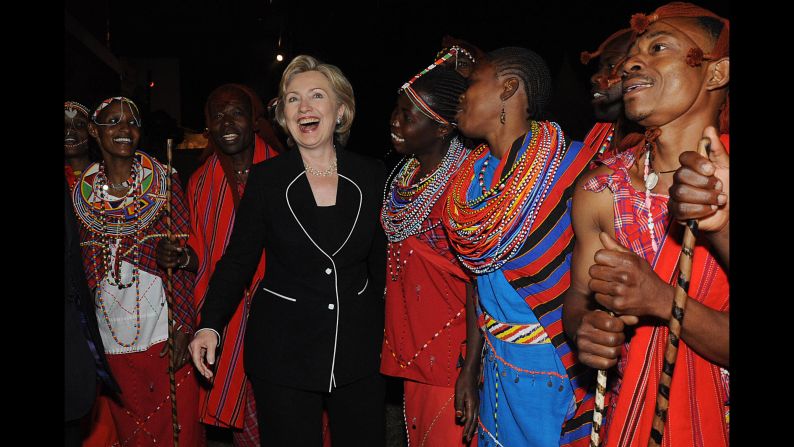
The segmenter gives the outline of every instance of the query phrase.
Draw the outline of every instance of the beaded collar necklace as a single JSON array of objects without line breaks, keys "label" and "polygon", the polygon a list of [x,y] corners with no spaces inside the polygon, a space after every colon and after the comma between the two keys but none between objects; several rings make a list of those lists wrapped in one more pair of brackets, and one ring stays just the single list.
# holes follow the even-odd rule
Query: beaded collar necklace
[{"label": "beaded collar necklace", "polygon": [[[416,182],[415,180],[421,166],[416,158],[410,157],[400,165],[396,165],[389,178],[394,174],[393,180],[385,185],[383,204],[381,211],[381,223],[390,242],[397,242],[417,234],[431,230],[433,226],[423,228],[423,224],[429,215],[435,204],[443,193],[450,178],[456,173],[471,151],[462,144],[456,135],[451,141],[448,150],[437,167],[432,172]],[[399,168],[396,176],[393,172]]]},{"label": "beaded collar necklace", "polygon": [[[97,285],[96,300],[114,340],[120,345],[128,348],[136,345],[140,337],[141,327],[140,263],[142,239],[139,235],[154,222],[164,208],[166,195],[165,168],[140,150],[133,159],[130,178],[126,182],[130,187],[123,197],[115,197],[108,193],[109,187],[104,162],[94,163],[85,170],[73,192],[74,207],[79,220],[95,237],[83,244],[90,246],[95,281]],[[136,319],[135,324],[136,334],[131,342],[124,342],[119,339],[113,326],[102,291],[103,272],[109,285],[124,289],[134,286],[136,291],[135,310]],[[131,253],[132,259],[132,278],[127,282],[123,282],[121,276],[122,258]]]},{"label": "beaded collar necklace", "polygon": [[[558,124],[546,121],[540,122],[532,121],[530,130],[515,155],[516,159],[507,174],[502,175],[491,189],[484,189],[484,171],[482,167],[491,156],[488,145],[480,145],[464,163],[452,184],[445,203],[445,216],[450,242],[455,248],[460,260],[468,269],[477,274],[489,273],[498,270],[516,254],[522,246],[549,191],[566,150],[563,132]],[[479,179],[475,179],[478,162],[481,166]],[[505,154],[506,162],[511,154]]]}]

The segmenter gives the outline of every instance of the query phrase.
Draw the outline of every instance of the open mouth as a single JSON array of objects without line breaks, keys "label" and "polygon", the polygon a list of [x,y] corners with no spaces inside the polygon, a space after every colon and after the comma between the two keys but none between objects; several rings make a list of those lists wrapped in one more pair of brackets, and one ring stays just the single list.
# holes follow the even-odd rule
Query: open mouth
[{"label": "open mouth", "polygon": [[72,137],[68,137],[64,139],[64,144],[65,148],[72,149],[80,146],[87,142],[87,139],[81,140],[82,141],[77,141],[77,139]]},{"label": "open mouth", "polygon": [[302,132],[311,132],[317,129],[319,126],[320,119],[315,117],[308,117],[304,118],[298,119],[298,123]]},{"label": "open mouth", "polygon": [[221,138],[224,142],[229,143],[233,143],[239,140],[240,135],[236,133],[226,133],[228,134],[224,134]]},{"label": "open mouth", "polygon": [[132,139],[128,137],[116,137],[118,138],[113,138],[114,143],[121,144],[126,144],[128,145],[132,144]]},{"label": "open mouth", "polygon": [[642,90],[652,87],[653,85],[652,83],[645,81],[642,81],[633,83],[626,85],[624,82],[623,94],[626,95]]},{"label": "open mouth", "polygon": [[399,136],[392,132],[390,135],[393,142],[396,143],[400,144],[404,143],[405,139]]}]

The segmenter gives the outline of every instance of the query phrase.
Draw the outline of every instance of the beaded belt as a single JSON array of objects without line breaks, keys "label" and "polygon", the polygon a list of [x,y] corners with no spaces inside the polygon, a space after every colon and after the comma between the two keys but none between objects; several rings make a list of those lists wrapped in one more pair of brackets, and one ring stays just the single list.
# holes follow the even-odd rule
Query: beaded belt
[{"label": "beaded belt", "polygon": [[551,342],[546,332],[540,323],[528,324],[515,324],[500,322],[484,312],[478,318],[478,325],[484,330],[488,330],[493,336],[502,341],[517,344],[543,344]]}]

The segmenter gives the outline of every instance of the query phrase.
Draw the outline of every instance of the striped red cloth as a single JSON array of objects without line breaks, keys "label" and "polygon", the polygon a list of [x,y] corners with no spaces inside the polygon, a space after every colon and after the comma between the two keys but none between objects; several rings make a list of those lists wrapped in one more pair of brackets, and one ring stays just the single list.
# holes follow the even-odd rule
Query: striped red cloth
[{"label": "striped red cloth", "polygon": [[[682,340],[679,345],[677,363],[670,389],[668,417],[663,436],[663,447],[678,446],[728,446],[729,392],[724,370],[696,353]],[[603,443],[607,446],[646,446],[649,438],[664,354],[669,332],[666,325],[659,326],[644,324],[636,327],[632,336],[623,347],[618,367],[619,383],[606,393],[611,402],[602,431],[605,435]],[[621,244],[643,257],[654,267],[654,271],[666,282],[673,284],[677,277],[677,261],[680,254],[683,225],[671,225],[671,219],[667,211],[667,196],[652,195],[652,209],[657,240],[661,241],[658,256],[653,252],[647,227],[647,210],[644,206],[644,192],[638,192],[631,185],[628,170],[634,162],[634,151],[628,151],[604,162],[614,173],[595,177],[584,188],[598,192],[608,187],[614,194],[615,231]],[[701,238],[696,242],[689,291],[690,297],[715,310],[729,311],[729,284],[727,276],[710,252],[707,243]],[[720,136],[727,150],[729,148],[728,134]]]},{"label": "striped red cloth", "polygon": [[[216,151],[191,177],[187,186],[188,207],[190,212],[190,226],[188,244],[198,256],[198,269],[195,282],[195,305],[199,312],[203,305],[210,279],[216,264],[226,249],[234,223],[236,207],[232,188],[223,169],[222,163]],[[244,427],[246,396],[249,391],[243,367],[243,344],[251,297],[250,291],[254,291],[264,274],[265,260],[264,252],[245,297],[240,303],[222,335],[220,356],[216,361],[217,365],[213,387],[200,387],[200,421],[210,425],[240,429]],[[259,163],[278,154],[256,135],[253,163]]]}]

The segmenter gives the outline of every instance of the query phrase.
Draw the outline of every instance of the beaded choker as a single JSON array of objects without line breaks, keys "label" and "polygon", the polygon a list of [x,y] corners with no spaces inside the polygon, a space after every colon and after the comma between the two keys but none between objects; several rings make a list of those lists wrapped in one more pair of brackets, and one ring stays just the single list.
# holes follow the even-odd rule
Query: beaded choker
[{"label": "beaded choker", "polygon": [[104,170],[104,163],[95,163],[88,167],[80,178],[74,191],[73,197],[76,214],[83,224],[94,233],[101,234],[108,232],[121,236],[128,236],[135,232],[130,223],[136,221],[143,230],[153,223],[164,208],[166,197],[166,171],[164,166],[150,158],[147,154],[137,151],[132,165],[131,178],[126,182],[133,185],[123,197],[115,197],[108,194],[108,180]]},{"label": "beaded choker", "polygon": [[412,236],[432,229],[432,227],[423,228],[423,224],[437,201],[443,193],[450,178],[456,173],[471,151],[464,147],[456,135],[452,140],[448,149],[439,165],[434,171],[423,178],[415,181],[420,165],[416,158],[408,158],[402,165],[398,164],[395,168],[399,170],[391,182],[386,185],[381,213],[381,223],[390,242],[397,242]]},{"label": "beaded choker", "polygon": [[[485,188],[485,164],[491,158],[490,149],[483,143],[466,160],[452,183],[445,204],[445,219],[450,241],[463,265],[476,274],[490,273],[497,270],[516,255],[528,235],[538,213],[553,184],[559,166],[566,151],[563,132],[558,124],[546,121],[540,122],[533,121],[521,145],[515,154],[515,161],[506,174],[501,175],[491,188]],[[510,159],[510,154],[505,154],[505,162]]]}]

